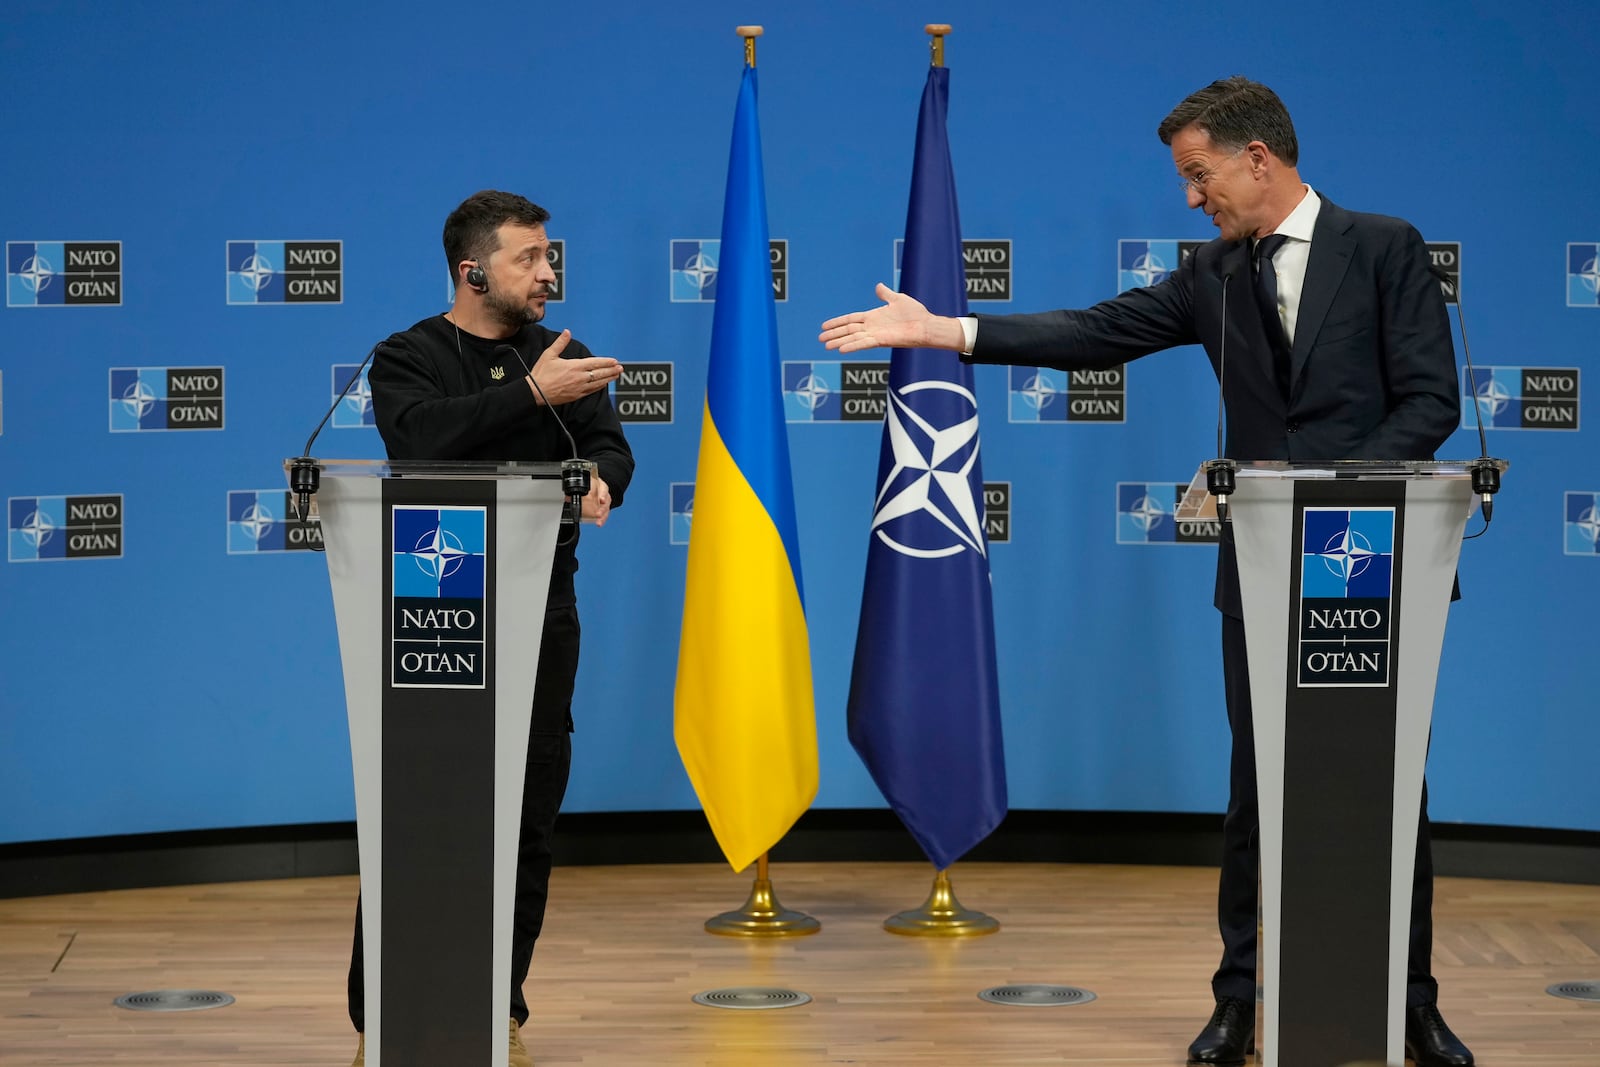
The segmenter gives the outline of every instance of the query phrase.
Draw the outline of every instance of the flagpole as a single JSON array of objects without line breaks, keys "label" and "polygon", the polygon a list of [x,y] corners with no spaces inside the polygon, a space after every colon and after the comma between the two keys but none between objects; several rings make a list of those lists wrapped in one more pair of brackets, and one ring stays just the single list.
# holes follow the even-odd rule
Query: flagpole
[{"label": "flagpole", "polygon": [[741,909],[720,914],[706,921],[705,928],[710,933],[727,936],[760,937],[791,937],[811,934],[820,931],[820,921],[803,913],[784,908],[777,900],[768,877],[768,854],[764,852],[758,857],[756,878],[749,897]]},{"label": "flagpole", "polygon": [[[742,908],[717,915],[705,922],[705,929],[712,934],[741,937],[791,937],[808,935],[820,931],[820,922],[811,916],[782,907],[774,894],[768,872],[768,853],[763,851],[758,858],[756,876],[749,897]],[[756,38],[764,33],[763,26],[736,26],[736,33],[743,39],[745,66],[753,70],[756,65]]]},{"label": "flagpole", "polygon": [[[933,886],[927,899],[920,908],[898,913],[883,922],[884,929],[895,934],[926,937],[963,937],[990,934],[1000,930],[999,922],[987,914],[966,909],[954,895],[948,868],[936,869]],[[944,39],[952,30],[951,24],[926,24],[925,31],[930,37],[931,67],[938,68],[944,67]]]},{"label": "flagpole", "polygon": [[951,24],[926,24],[925,31],[930,36],[931,67],[944,67],[944,37],[952,32]]},{"label": "flagpole", "polygon": [[764,29],[761,25],[736,27],[736,32],[744,41],[745,63],[748,68],[754,68],[756,64],[756,38],[764,34]]}]

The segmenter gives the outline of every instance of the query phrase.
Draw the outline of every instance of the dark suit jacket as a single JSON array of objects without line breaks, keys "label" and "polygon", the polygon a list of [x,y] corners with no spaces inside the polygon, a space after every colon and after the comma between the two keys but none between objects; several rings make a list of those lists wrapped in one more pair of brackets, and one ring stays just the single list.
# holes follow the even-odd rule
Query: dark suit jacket
[{"label": "dark suit jacket", "polygon": [[[1200,248],[1158,285],[1130,290],[1088,309],[1001,316],[979,315],[975,351],[965,359],[972,363],[1034,365],[1067,370],[1104,369],[1173,346],[1201,343],[1221,380],[1227,416],[1226,455],[1241,460],[1429,459],[1459,423],[1456,370],[1444,301],[1420,233],[1401,219],[1345,211],[1324,198],[1313,235],[1291,352],[1292,380],[1287,404],[1275,382],[1272,353],[1253,297],[1248,241],[1213,240]],[[1217,606],[1229,615],[1240,615],[1237,577],[1229,529],[1219,556]]]}]

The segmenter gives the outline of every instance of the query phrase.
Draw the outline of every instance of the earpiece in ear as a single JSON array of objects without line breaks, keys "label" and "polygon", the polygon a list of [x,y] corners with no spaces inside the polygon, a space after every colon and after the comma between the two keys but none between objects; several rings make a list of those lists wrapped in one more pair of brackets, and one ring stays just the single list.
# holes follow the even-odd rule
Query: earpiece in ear
[{"label": "earpiece in ear", "polygon": [[486,292],[488,287],[486,273],[480,265],[475,262],[466,272],[465,279],[468,286],[480,292]]}]

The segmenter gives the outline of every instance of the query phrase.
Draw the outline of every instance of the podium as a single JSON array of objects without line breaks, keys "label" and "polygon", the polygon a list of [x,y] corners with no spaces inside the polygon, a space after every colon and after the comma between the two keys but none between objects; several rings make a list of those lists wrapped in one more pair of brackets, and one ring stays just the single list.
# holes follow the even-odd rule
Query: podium
[{"label": "podium", "polygon": [[1263,1015],[1256,1042],[1267,1067],[1332,1067],[1359,1059],[1402,1065],[1413,864],[1436,678],[1462,534],[1473,503],[1472,462],[1347,462],[1311,465],[1240,463],[1230,509],[1238,561],[1253,707],[1260,824]]},{"label": "podium", "polygon": [[317,460],[322,478],[317,500],[333,593],[346,692],[357,812],[364,940],[366,1064],[370,1067],[503,1066],[507,1059],[513,903],[523,781],[536,671],[552,561],[564,503],[560,463],[417,463]]}]

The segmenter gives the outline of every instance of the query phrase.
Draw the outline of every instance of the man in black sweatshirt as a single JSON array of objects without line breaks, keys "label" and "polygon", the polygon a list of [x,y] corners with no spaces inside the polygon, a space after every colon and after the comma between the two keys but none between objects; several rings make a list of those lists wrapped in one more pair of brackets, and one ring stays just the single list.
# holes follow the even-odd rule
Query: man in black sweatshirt
[{"label": "man in black sweatshirt", "polygon": [[[541,325],[554,275],[547,258],[546,210],[515,194],[485,190],[468,198],[447,218],[442,239],[457,289],[453,306],[380,343],[369,376],[376,421],[390,460],[559,461],[574,454],[561,424],[573,435],[578,456],[597,464],[590,491],[582,500],[582,517],[600,526],[622,501],[635,464],[606,389],[623,371],[615,359],[594,356],[565,329],[558,334]],[[580,630],[574,589],[577,531],[563,527],[563,544],[556,547],[538,663],[524,787],[514,908],[510,1016],[510,1067],[531,1067],[533,1062],[518,1033],[529,1014],[522,990],[545,911],[551,867],[551,838],[571,767],[571,701],[578,661]],[[365,1030],[361,927],[359,905],[348,989],[350,1016],[357,1031]],[[364,1065],[364,1037],[354,1063]]]}]

